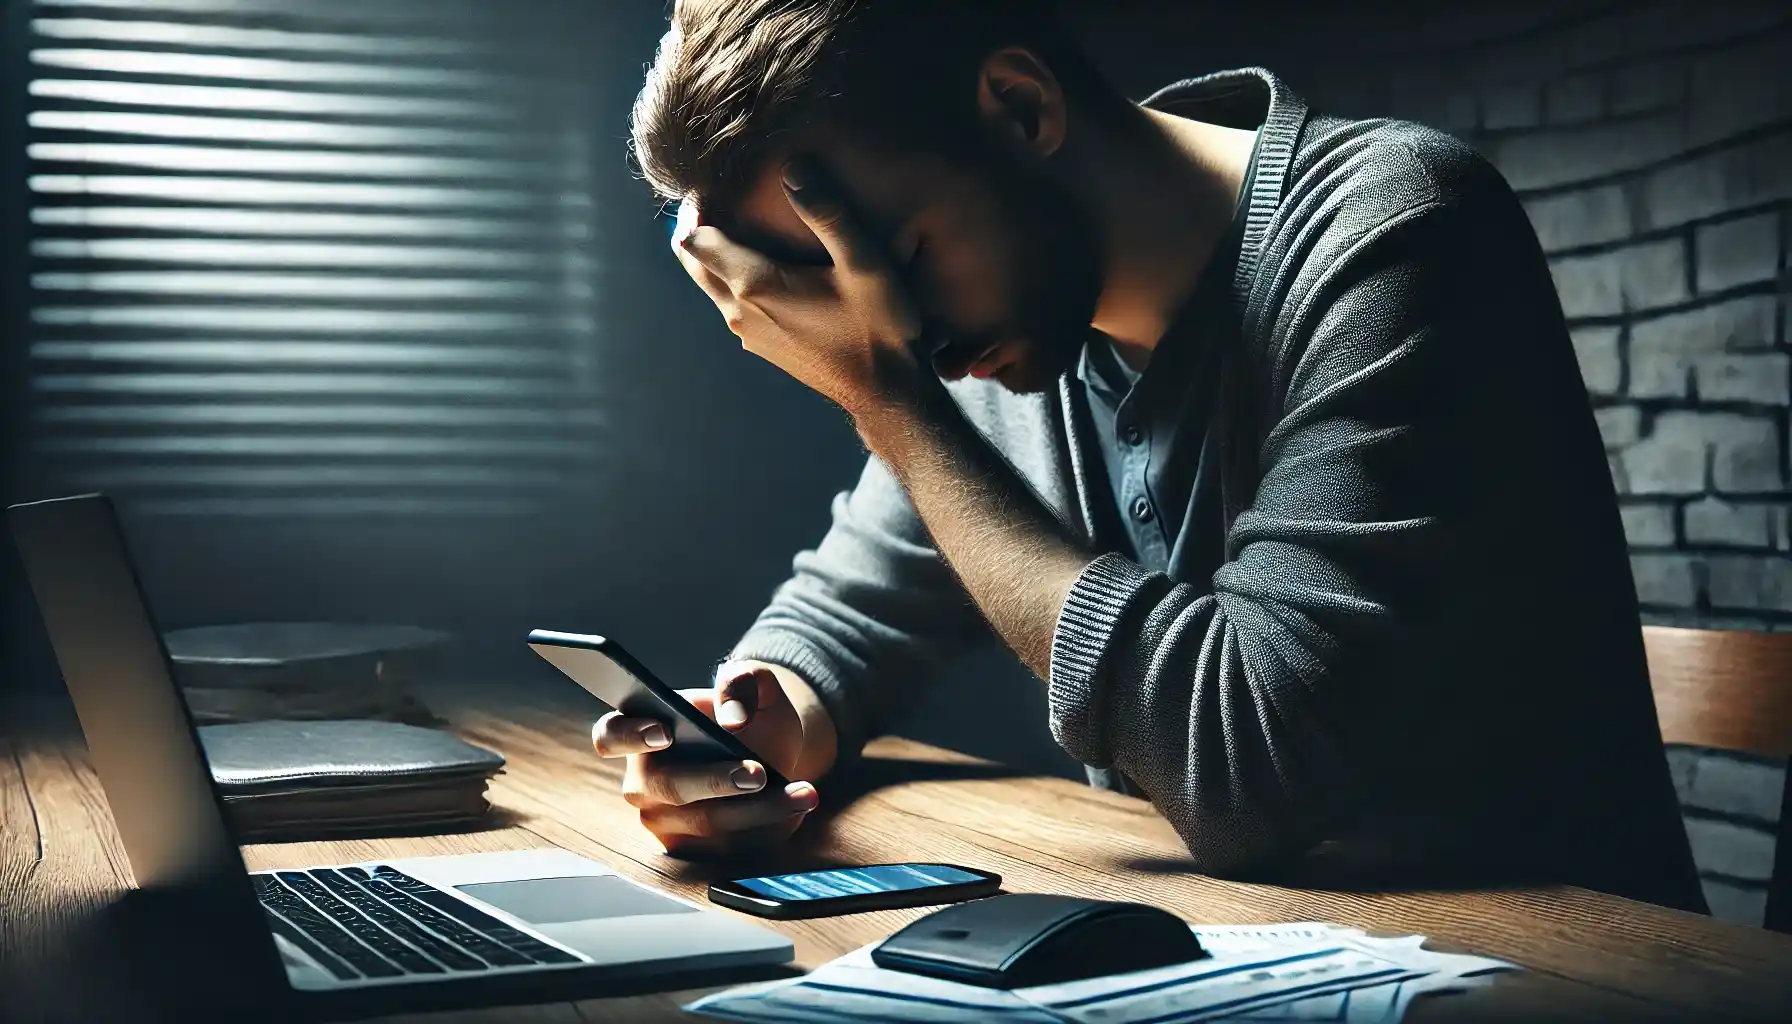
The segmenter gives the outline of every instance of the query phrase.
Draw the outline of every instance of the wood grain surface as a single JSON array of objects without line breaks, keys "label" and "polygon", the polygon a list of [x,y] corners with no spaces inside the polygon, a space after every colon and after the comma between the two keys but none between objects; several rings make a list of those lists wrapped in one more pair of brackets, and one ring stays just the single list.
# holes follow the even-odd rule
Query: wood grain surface
[{"label": "wood grain surface", "polygon": [[[669,859],[617,795],[619,768],[591,756],[587,735],[594,707],[535,694],[464,692],[430,697],[463,737],[504,754],[508,767],[494,782],[492,827],[467,834],[248,846],[243,855],[253,870],[556,845],[604,862],[632,878],[700,901],[710,878],[753,871],[906,860],[955,861],[1000,872],[1009,891],[1060,892],[1154,903],[1197,923],[1328,921],[1386,934],[1426,934],[1433,948],[1497,957],[1523,967],[1470,994],[1422,1000],[1412,1013],[1418,1020],[1792,1019],[1792,938],[1572,888],[1390,889],[1354,884],[1347,878],[1301,887],[1224,881],[1193,874],[1174,831],[1147,803],[1056,778],[1015,777],[1001,766],[895,738],[877,741],[852,777],[822,787],[823,806],[793,845],[768,862],[716,866]],[[122,1004],[106,983],[121,967],[67,937],[79,922],[109,905],[128,884],[129,870],[79,737],[14,729],[0,744],[0,991],[16,1020],[156,1019],[149,1006]],[[706,989],[410,1015],[390,1019],[433,1022],[636,1020],[689,1020],[677,1007]],[[910,909],[768,925],[792,937],[800,966],[810,967],[884,936],[926,912]]]},{"label": "wood grain surface", "polygon": [[1653,692],[1664,741],[1779,758],[1792,756],[1792,634],[1644,626],[1643,633]]}]

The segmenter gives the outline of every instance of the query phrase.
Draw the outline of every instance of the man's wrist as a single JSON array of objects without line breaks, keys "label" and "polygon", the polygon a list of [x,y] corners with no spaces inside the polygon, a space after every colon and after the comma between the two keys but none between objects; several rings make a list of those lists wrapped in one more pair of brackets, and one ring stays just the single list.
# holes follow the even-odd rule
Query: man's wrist
[{"label": "man's wrist", "polygon": [[857,431],[869,450],[889,464],[899,462],[906,448],[929,437],[941,425],[958,415],[958,409],[940,378],[930,372],[926,372],[899,395],[887,395],[849,410]]}]

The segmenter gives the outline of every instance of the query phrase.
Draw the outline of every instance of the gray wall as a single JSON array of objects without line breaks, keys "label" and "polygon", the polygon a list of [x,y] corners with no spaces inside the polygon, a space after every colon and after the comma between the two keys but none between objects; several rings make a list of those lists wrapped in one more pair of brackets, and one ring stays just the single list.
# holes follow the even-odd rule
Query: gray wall
[{"label": "gray wall", "polygon": [[[1521,193],[1551,262],[1620,493],[1639,591],[1648,620],[1721,628],[1792,628],[1792,490],[1788,490],[1789,308],[1788,241],[1792,218],[1792,14],[1781,3],[1514,2],[1433,8],[1386,4],[1257,6],[1249,15],[1186,5],[1177,15],[1125,2],[1085,15],[1089,37],[1135,96],[1176,77],[1218,67],[1262,62],[1292,82],[1318,108],[1349,115],[1401,117],[1437,126],[1478,146]],[[1784,766],[1752,759],[1675,749],[1670,754],[1708,896],[1720,917],[1760,921]]]}]

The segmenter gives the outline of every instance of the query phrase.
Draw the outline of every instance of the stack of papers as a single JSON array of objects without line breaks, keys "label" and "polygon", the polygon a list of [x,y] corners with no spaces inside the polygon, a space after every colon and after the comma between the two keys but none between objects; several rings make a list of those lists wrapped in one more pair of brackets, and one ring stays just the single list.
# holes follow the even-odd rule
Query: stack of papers
[{"label": "stack of papers", "polygon": [[1209,1020],[1398,1022],[1414,998],[1425,993],[1460,990],[1482,983],[1481,975],[1513,967],[1498,960],[1424,950],[1424,937],[1373,938],[1358,930],[1319,922],[1262,926],[1191,926],[1211,957],[1194,962],[1137,972],[1009,991],[982,988],[877,968],[867,946],[834,960],[803,977],[741,987],[698,999],[685,1009],[714,1017],[742,1022],[829,1021],[951,1022],[985,1020],[1025,1024],[1166,1024]]}]

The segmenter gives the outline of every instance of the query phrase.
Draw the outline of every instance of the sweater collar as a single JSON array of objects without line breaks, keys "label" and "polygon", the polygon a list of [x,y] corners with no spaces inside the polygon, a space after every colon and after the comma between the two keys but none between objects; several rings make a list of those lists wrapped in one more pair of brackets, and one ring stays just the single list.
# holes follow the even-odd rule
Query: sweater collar
[{"label": "sweater collar", "polygon": [[1243,239],[1232,285],[1242,307],[1253,283],[1270,222],[1281,202],[1283,187],[1308,110],[1303,100],[1275,75],[1262,67],[1247,67],[1185,79],[1160,89],[1143,101],[1145,106],[1229,127],[1260,130],[1254,178],[1250,192]]}]

